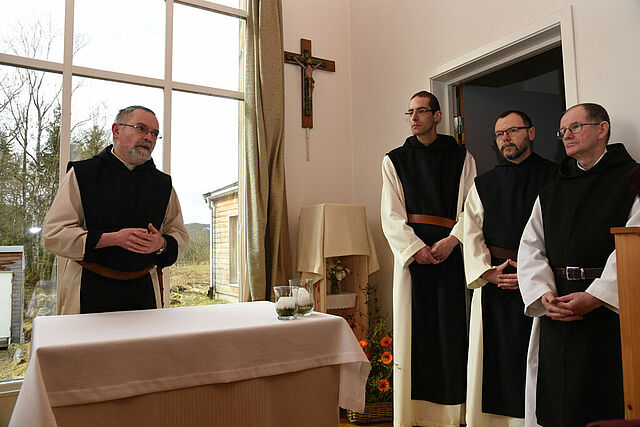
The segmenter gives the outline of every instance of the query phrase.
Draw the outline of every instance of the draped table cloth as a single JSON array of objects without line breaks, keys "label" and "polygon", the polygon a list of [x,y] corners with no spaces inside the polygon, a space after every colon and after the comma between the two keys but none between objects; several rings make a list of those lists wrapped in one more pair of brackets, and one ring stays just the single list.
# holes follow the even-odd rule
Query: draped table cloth
[{"label": "draped table cloth", "polygon": [[245,303],[153,310],[44,317],[34,318],[30,363],[9,426],[98,425],[197,425],[275,425],[336,425],[339,419],[338,406],[358,411],[364,409],[365,385],[370,366],[355,337],[343,318],[319,313],[289,321],[278,321],[273,302]]},{"label": "draped table cloth", "polygon": [[379,269],[377,254],[370,229],[368,225],[365,207],[360,205],[330,204],[325,203],[301,208],[297,248],[297,271],[302,272],[304,277],[313,278],[315,282],[323,278],[325,271],[325,258],[349,255],[362,255],[367,257],[367,273],[371,274]]}]

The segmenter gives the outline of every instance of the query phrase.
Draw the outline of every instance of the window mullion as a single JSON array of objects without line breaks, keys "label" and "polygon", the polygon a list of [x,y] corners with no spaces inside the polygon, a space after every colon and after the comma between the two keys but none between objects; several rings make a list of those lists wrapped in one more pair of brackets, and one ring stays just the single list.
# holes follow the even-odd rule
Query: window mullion
[{"label": "window mullion", "polygon": [[164,172],[170,174],[171,170],[171,128],[172,106],[172,69],[173,47],[173,0],[166,0],[166,14],[165,37],[165,70],[163,90],[164,90],[164,127],[163,132],[165,136],[163,147],[163,166]]},{"label": "window mullion", "polygon": [[211,2],[204,0],[177,0],[176,3],[182,4],[188,6],[196,7],[210,12],[218,13],[237,18],[243,19],[247,19],[247,14],[246,10],[239,9]]},{"label": "window mullion", "polygon": [[74,0],[65,0],[65,25],[64,34],[63,67],[62,112],[61,134],[59,152],[59,182],[61,183],[65,175],[66,166],[70,159],[71,120],[72,71],[73,49],[74,13]]},{"label": "window mullion", "polygon": [[45,60],[0,53],[0,65],[6,65],[31,69],[48,72],[58,73],[62,73],[63,69],[63,64]]}]

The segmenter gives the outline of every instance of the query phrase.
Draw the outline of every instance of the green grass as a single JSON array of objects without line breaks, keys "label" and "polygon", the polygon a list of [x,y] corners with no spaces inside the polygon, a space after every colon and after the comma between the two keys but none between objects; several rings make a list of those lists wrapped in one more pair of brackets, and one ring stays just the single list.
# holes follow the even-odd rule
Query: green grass
[{"label": "green grass", "polygon": [[[19,344],[11,344],[9,348],[0,350],[0,381],[23,378],[27,369],[30,351],[30,342],[26,342]],[[23,329],[27,337],[31,336],[32,319],[28,318],[24,320]],[[13,356],[19,350],[21,351],[20,356],[15,359],[14,361]]]},{"label": "green grass", "polygon": [[170,271],[171,291],[182,288],[187,290],[193,288],[204,290],[206,292],[209,286],[209,264],[192,264],[190,265],[177,265],[171,266],[168,270]]},{"label": "green grass", "polygon": [[[12,345],[12,351],[6,350],[0,350],[0,381],[23,378],[27,370],[30,347],[30,343],[25,343],[23,344]],[[21,352],[20,357],[14,361],[12,357],[16,350],[16,348],[20,348]]]},{"label": "green grass", "polygon": [[227,302],[222,300],[209,298],[206,293],[193,292],[186,291],[181,293],[173,292],[171,294],[171,300],[170,307],[200,306],[205,305],[218,304],[222,304]]},{"label": "green grass", "polygon": [[225,303],[225,301],[210,298],[206,295],[209,289],[209,264],[191,264],[189,265],[175,265],[170,268],[171,294],[171,298],[170,307],[197,306]]}]

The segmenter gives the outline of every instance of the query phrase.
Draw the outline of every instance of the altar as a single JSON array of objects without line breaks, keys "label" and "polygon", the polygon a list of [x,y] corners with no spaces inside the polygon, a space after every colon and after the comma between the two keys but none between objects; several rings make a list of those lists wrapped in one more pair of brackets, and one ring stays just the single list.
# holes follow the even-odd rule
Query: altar
[{"label": "altar", "polygon": [[339,407],[360,411],[364,409],[365,385],[370,366],[350,328],[343,318],[319,313],[291,321],[278,320],[272,302],[247,303],[139,311],[41,317],[34,318],[30,363],[9,426],[96,425],[100,426],[133,425],[140,426],[217,425],[226,426],[339,425]]}]

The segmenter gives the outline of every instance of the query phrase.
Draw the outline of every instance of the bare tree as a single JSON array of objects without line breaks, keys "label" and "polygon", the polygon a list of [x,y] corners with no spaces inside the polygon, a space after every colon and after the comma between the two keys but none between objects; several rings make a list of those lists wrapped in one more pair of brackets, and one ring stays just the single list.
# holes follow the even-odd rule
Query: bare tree
[{"label": "bare tree", "polygon": [[[24,246],[26,259],[25,272],[26,286],[33,285],[37,279],[48,278],[53,257],[43,256],[44,250],[39,234],[29,233],[30,228],[41,224],[57,190],[60,136],[62,79],[58,74],[22,67],[0,67],[0,149],[0,161],[9,173],[0,174],[0,187],[4,192],[0,209],[3,217],[0,221],[0,244],[20,244]],[[0,45],[5,52],[21,57],[49,59],[58,37],[50,22],[40,20],[32,23],[16,23],[9,37],[5,37]],[[74,44],[74,53],[84,46],[83,37],[76,37]],[[44,265],[39,268],[38,261],[44,261]]]},{"label": "bare tree", "polygon": [[[90,126],[85,128],[80,128],[78,132],[72,132],[71,147],[71,159],[76,160],[87,159],[97,154],[110,143],[110,130],[106,124],[106,117],[104,112],[105,104],[100,104],[93,109],[89,114],[89,118],[81,124],[90,122]],[[75,127],[80,127],[78,123]]]}]

